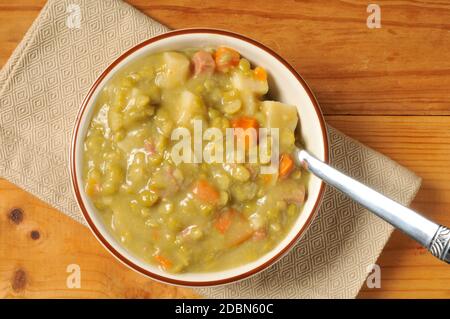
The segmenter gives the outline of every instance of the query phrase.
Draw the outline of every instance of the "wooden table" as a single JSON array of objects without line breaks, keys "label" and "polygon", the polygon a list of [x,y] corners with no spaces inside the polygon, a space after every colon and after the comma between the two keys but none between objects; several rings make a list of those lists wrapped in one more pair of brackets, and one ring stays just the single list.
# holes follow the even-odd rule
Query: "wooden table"
[{"label": "wooden table", "polygon": [[[286,58],[306,79],[316,94],[329,123],[351,136],[394,159],[423,177],[423,185],[412,206],[439,222],[450,226],[450,1],[376,1],[381,7],[381,29],[369,29],[366,25],[368,1],[228,1],[200,1],[135,0],[130,2],[141,10],[172,28],[195,27],[203,26],[229,29],[249,35],[273,48]],[[4,180],[0,180],[0,297],[195,297],[192,291],[160,284],[136,274],[117,262],[94,238],[88,230],[24,191]],[[450,268],[433,257],[417,244],[396,231],[377,262],[381,265],[382,289],[363,288],[358,297],[364,298],[450,298]],[[24,0],[16,1],[0,0],[0,65],[4,64],[45,3],[41,0]],[[81,265],[82,289],[68,289],[66,267],[73,263]]]}]

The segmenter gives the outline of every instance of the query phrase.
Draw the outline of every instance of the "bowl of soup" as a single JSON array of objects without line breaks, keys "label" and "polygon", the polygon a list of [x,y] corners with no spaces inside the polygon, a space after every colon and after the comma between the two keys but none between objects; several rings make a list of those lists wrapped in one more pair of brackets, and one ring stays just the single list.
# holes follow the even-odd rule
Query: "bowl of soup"
[{"label": "bowl of soup", "polygon": [[209,286],[230,283],[258,273],[280,259],[303,235],[317,212],[324,189],[324,183],[296,165],[292,154],[296,146],[305,148],[322,161],[328,162],[328,141],[325,124],[319,106],[305,82],[292,67],[275,52],[250,38],[223,30],[199,29],[186,29],[166,33],[142,42],[117,58],[96,80],[83,102],[76,120],[73,136],[70,167],[74,193],[85,220],[99,241],[118,259],[137,272],[167,283],[189,286]]}]

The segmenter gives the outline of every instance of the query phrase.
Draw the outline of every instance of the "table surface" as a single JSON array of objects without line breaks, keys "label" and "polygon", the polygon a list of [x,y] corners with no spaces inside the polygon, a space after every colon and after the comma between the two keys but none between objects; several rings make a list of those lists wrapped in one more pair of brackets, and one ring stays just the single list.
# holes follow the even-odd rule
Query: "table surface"
[{"label": "table surface", "polygon": [[[366,26],[368,1],[245,1],[202,1],[132,0],[132,5],[172,28],[197,27],[202,26],[228,29],[248,35],[273,48],[282,55],[303,75],[317,96],[328,122],[350,136],[383,153],[415,172],[423,178],[423,186],[411,206],[440,223],[450,225],[450,33],[450,1],[377,1],[381,7],[381,28],[371,30]],[[0,297],[196,297],[190,289],[169,286],[150,280],[133,272],[118,262],[98,243],[89,230],[7,181],[0,179]],[[370,289],[365,285],[359,294],[360,298],[450,298],[450,268],[433,257],[417,244],[399,232],[395,232],[378,260],[381,270],[381,288]],[[40,0],[0,1],[0,66],[4,64],[46,2]],[[82,285],[80,289],[68,289],[66,267],[70,264],[78,264],[82,270]]]}]

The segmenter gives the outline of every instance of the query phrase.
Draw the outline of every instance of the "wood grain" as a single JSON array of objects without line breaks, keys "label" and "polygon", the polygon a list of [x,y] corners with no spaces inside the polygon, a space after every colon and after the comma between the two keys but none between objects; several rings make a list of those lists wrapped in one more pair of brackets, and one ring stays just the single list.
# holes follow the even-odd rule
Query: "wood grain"
[{"label": "wood grain", "polygon": [[[135,0],[129,2],[144,12],[172,28],[207,27],[223,28],[249,35],[278,51],[305,77],[320,101],[325,114],[394,114],[449,115],[450,85],[450,51],[446,45],[450,40],[450,2],[440,1],[377,1],[382,9],[382,29],[368,29],[366,25],[368,1],[296,1],[292,0],[276,1],[247,1],[244,8],[241,0],[223,1],[182,0],[172,1],[155,1]],[[13,2],[2,0],[0,4],[0,19],[4,26],[0,32],[1,39],[5,39],[6,47],[0,49],[0,63],[4,63],[42,6],[44,1],[21,0]]]},{"label": "wood grain", "polygon": [[[411,207],[442,224],[450,225],[450,169],[449,165],[450,143],[450,117],[436,116],[327,116],[327,120],[330,124],[367,145],[383,153],[407,167],[423,178],[423,184]],[[427,252],[424,248],[398,231],[391,238],[377,262],[381,266],[382,289],[370,289],[365,285],[358,296],[362,298],[450,298],[450,271],[447,265],[437,260]]]},{"label": "wood grain", "polygon": [[[89,298],[165,298],[196,297],[190,290],[162,284],[146,278],[129,269],[116,260],[100,245],[87,228],[75,222],[68,217],[58,212],[33,196],[4,180],[0,180],[0,298],[15,297]],[[72,264],[79,265],[81,276],[81,289],[68,289],[66,282],[70,273],[66,272],[67,267]],[[23,212],[23,219],[11,218],[11,211],[18,208]]]},{"label": "wood grain", "polygon": [[[370,30],[365,26],[367,1],[247,1],[244,7],[242,1],[189,1],[135,0],[129,2],[161,22],[173,28],[194,27],[212,27],[228,29],[248,35],[270,46],[286,58],[305,77],[317,96],[329,123],[349,135],[383,153],[416,172],[423,180],[423,186],[413,204],[414,208],[442,223],[450,225],[450,116],[450,52],[448,48],[450,37],[450,1],[377,1],[382,9],[382,28]],[[87,230],[34,197],[4,180],[0,180],[0,297],[190,297],[195,295],[190,290],[163,285],[147,279],[127,269],[107,253]],[[382,272],[382,289],[363,288],[359,296],[363,298],[450,298],[450,272],[448,267],[433,258],[422,248],[402,234],[395,232],[379,259]],[[39,0],[0,1],[0,65],[4,64],[46,2]],[[68,289],[66,267],[72,263],[80,264],[82,274],[82,289]],[[8,216],[13,208],[23,209],[23,220],[17,224]]]}]

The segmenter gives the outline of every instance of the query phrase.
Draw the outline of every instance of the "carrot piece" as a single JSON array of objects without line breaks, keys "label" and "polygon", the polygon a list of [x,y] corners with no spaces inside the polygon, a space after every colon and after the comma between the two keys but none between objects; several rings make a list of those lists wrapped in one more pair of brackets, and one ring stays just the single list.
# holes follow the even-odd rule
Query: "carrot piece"
[{"label": "carrot piece", "polygon": [[253,232],[249,227],[244,230],[236,235],[233,239],[229,240],[228,245],[227,245],[229,248],[238,246],[239,245],[251,238],[253,234]]},{"label": "carrot piece", "polygon": [[240,128],[247,129],[252,128],[257,129],[259,128],[259,124],[257,120],[254,118],[246,116],[243,116],[238,118],[232,119],[231,124],[233,128]]},{"label": "carrot piece", "polygon": [[216,204],[219,200],[220,199],[220,195],[216,188],[207,181],[203,179],[197,181],[197,182],[194,186],[192,191],[195,196],[201,201],[212,204]]},{"label": "carrot piece", "polygon": [[281,155],[279,166],[279,177],[282,178],[288,177],[291,172],[293,171],[294,167],[294,161],[291,155],[285,153]]},{"label": "carrot piece", "polygon": [[254,73],[257,79],[261,81],[266,81],[267,79],[267,73],[265,69],[259,66],[254,69]]},{"label": "carrot piece", "polygon": [[[253,129],[257,130],[259,128],[259,124],[257,120],[257,119],[250,117],[246,116],[242,116],[231,120],[231,124],[232,128],[236,129],[240,128],[244,130],[244,133],[247,133],[248,128],[249,129]],[[245,138],[245,146],[247,150],[251,144],[252,146],[252,141],[250,136],[246,134]],[[235,130],[235,136],[239,137],[238,136],[238,131]],[[256,141],[257,143],[258,136],[258,132],[256,132]]]},{"label": "carrot piece", "polygon": [[219,232],[223,234],[227,232],[231,225],[233,217],[236,213],[236,211],[232,209],[229,209],[222,213],[216,220],[214,224],[214,226]]},{"label": "carrot piece", "polygon": [[241,244],[251,238],[253,234],[253,231],[250,226],[247,219],[239,212],[235,210],[230,208],[219,215],[214,224],[214,226],[220,233],[224,235],[225,241],[225,246],[229,248],[237,246]]},{"label": "carrot piece", "polygon": [[154,257],[157,262],[166,270],[172,267],[172,263],[168,258],[164,257],[161,255],[155,255]]},{"label": "carrot piece", "polygon": [[216,50],[215,55],[215,57],[216,69],[221,72],[228,72],[231,68],[235,67],[239,64],[240,58],[240,54],[236,51],[230,48],[226,47],[220,47]]}]

